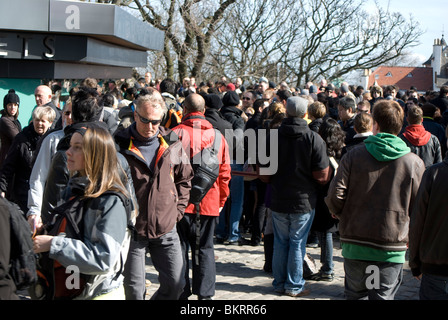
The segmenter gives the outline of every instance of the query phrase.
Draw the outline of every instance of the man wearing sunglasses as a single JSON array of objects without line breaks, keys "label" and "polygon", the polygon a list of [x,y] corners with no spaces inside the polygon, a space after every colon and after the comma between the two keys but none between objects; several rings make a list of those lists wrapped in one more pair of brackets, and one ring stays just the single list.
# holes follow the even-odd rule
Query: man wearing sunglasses
[{"label": "man wearing sunglasses", "polygon": [[135,225],[136,233],[131,243],[124,273],[125,277],[124,283],[127,300],[145,300],[145,255],[148,248],[154,266],[158,272],[160,287],[151,299],[177,300],[182,292],[185,284],[183,273],[183,260],[180,242],[176,227],[176,223],[182,218],[188,203],[193,175],[193,170],[177,135],[169,129],[160,125],[166,110],[165,101],[159,92],[152,88],[148,88],[148,94],[141,96],[136,100],[134,116],[135,121],[132,125],[116,134],[115,139],[120,148],[120,152],[125,156],[131,168],[132,177],[139,209],[139,214]]}]

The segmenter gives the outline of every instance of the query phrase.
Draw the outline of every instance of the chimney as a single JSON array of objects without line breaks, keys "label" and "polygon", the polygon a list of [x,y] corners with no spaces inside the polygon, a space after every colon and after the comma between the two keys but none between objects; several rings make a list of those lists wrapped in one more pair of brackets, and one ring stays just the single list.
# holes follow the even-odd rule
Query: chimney
[{"label": "chimney", "polygon": [[442,60],[442,48],[441,41],[440,39],[436,39],[433,48],[433,59],[431,63],[431,65],[433,69],[433,77],[434,81],[433,83],[433,87],[435,87],[437,82],[437,74],[441,74]]}]

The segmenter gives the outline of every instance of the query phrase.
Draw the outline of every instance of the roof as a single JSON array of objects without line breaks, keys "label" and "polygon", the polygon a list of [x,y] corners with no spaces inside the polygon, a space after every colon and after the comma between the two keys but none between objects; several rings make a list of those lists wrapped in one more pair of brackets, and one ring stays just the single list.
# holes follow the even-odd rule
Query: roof
[{"label": "roof", "polygon": [[379,66],[369,77],[369,82],[368,87],[372,86],[376,82],[379,86],[396,85],[401,90],[409,90],[411,86],[415,86],[420,91],[432,90],[433,84],[433,69],[430,67],[405,67],[383,66]]}]

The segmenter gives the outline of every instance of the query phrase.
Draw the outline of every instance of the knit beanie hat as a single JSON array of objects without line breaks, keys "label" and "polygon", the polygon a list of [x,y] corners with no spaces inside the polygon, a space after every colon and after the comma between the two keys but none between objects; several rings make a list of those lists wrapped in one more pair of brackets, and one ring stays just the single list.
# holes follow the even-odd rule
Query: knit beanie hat
[{"label": "knit beanie hat", "polygon": [[10,89],[7,95],[5,95],[3,103],[3,108],[6,109],[8,104],[12,103],[19,104],[20,104],[20,99],[18,95],[16,94],[14,89]]},{"label": "knit beanie hat", "polygon": [[220,97],[216,94],[205,94],[207,95],[203,95],[205,102],[207,108],[215,109],[219,110],[223,105],[223,103]]},{"label": "knit beanie hat", "polygon": [[240,99],[238,95],[235,91],[228,91],[224,96],[222,99],[224,106],[235,106],[239,105],[240,101]]}]

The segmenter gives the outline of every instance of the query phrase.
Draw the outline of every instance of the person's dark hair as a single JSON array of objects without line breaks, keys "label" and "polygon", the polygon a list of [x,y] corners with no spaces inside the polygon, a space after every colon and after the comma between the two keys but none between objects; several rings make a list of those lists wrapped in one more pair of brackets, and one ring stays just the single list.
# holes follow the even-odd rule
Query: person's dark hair
[{"label": "person's dark hair", "polygon": [[261,113],[261,111],[259,111],[259,108],[263,106],[266,101],[268,101],[268,99],[259,99],[255,100],[253,104],[253,108],[255,112],[255,114]]},{"label": "person's dark hair", "polygon": [[113,95],[109,93],[107,93],[103,95],[100,101],[100,105],[104,107],[113,107],[115,100]]},{"label": "person's dark hair", "polygon": [[341,152],[344,145],[345,137],[346,133],[341,127],[335,119],[328,117],[327,116],[322,123],[319,129],[319,134],[325,142],[327,146],[327,155],[334,158],[339,159],[341,156]]},{"label": "person's dark hair", "polygon": [[356,105],[354,100],[346,97],[339,100],[339,104],[338,105],[342,107],[346,110],[350,110],[352,113],[356,112]]},{"label": "person's dark hair", "polygon": [[276,94],[277,94],[277,95],[280,99],[281,101],[285,101],[290,97],[292,96],[291,92],[288,90],[278,90]]},{"label": "person's dark hair", "polygon": [[433,118],[437,110],[437,107],[433,104],[426,102],[428,103],[423,104],[423,106],[421,107],[423,111],[423,116],[425,117],[429,117]]},{"label": "person's dark hair", "polygon": [[95,89],[87,87],[80,87],[78,91],[74,95],[72,102],[72,119],[74,123],[94,121],[99,120],[101,115],[102,109],[98,103],[98,93]]},{"label": "person's dark hair", "polygon": [[138,93],[138,92],[137,88],[133,87],[128,87],[130,88],[126,89],[126,97],[129,101],[130,99],[128,98],[135,99],[137,97]]},{"label": "person's dark hair", "polygon": [[162,93],[166,92],[174,96],[175,96],[177,91],[177,87],[176,82],[169,78],[165,78],[160,84],[160,92]]},{"label": "person's dark hair", "polygon": [[375,103],[373,107],[373,112],[372,114],[374,121],[378,123],[381,132],[386,133],[397,135],[401,131],[403,123],[404,116],[404,112],[402,108],[396,101],[383,99]]}]

